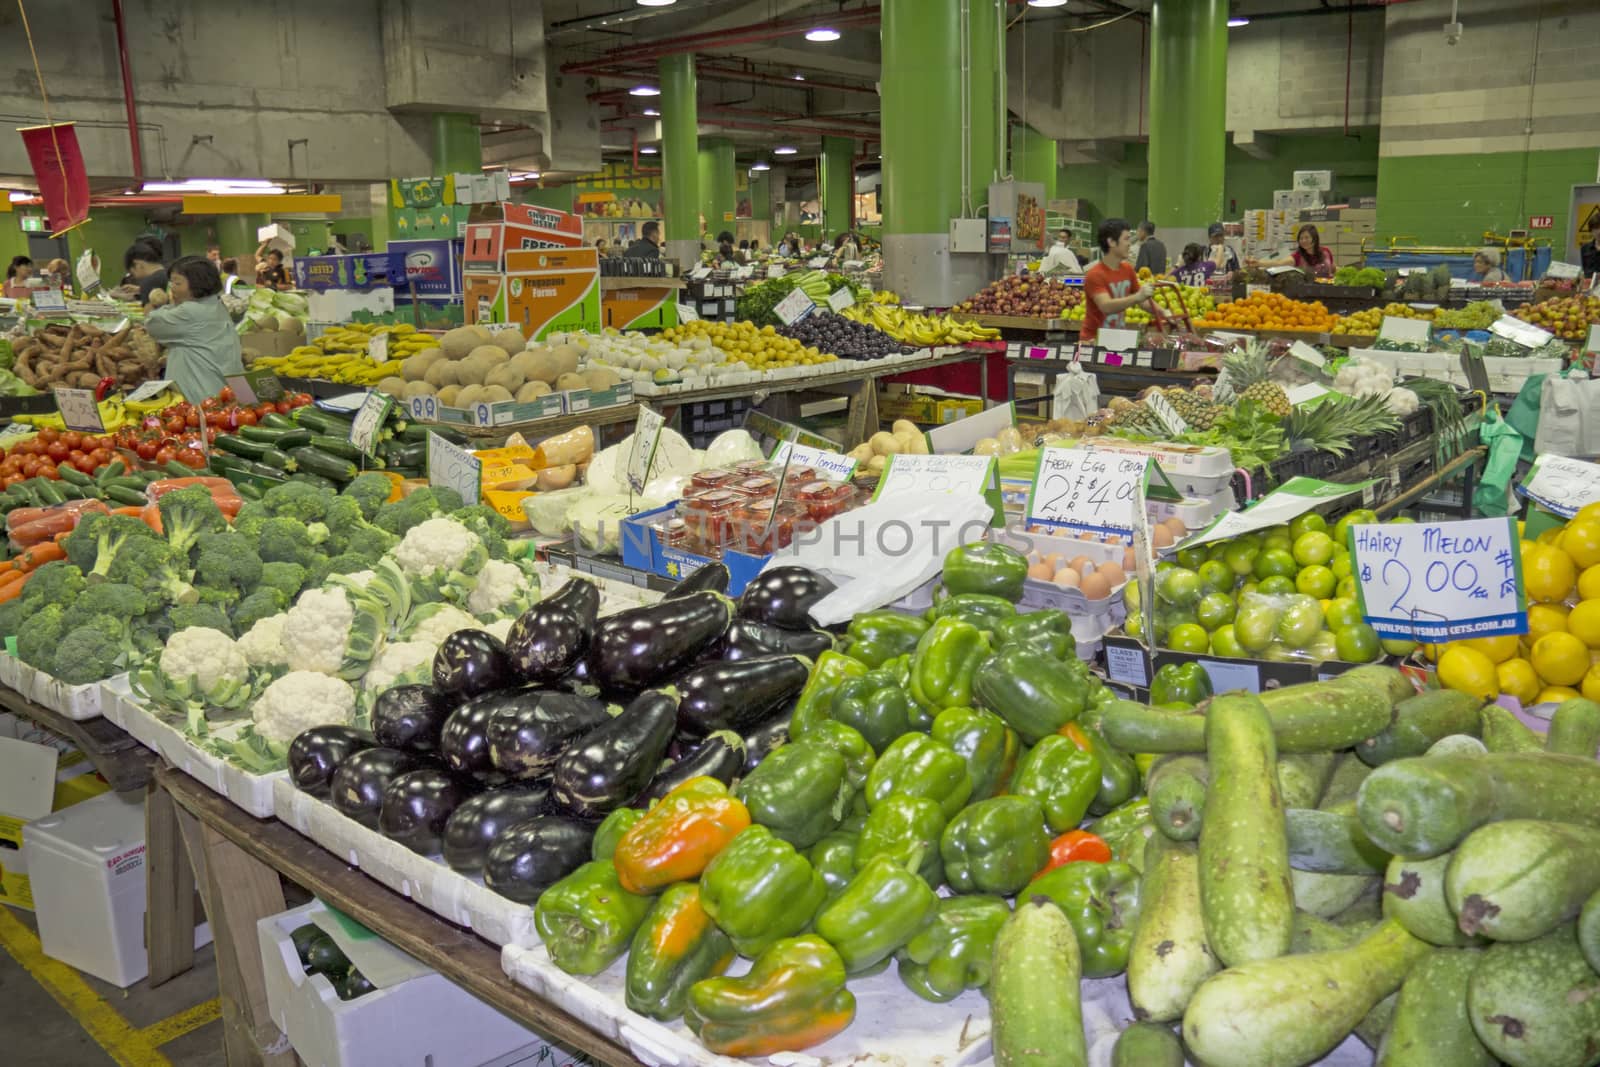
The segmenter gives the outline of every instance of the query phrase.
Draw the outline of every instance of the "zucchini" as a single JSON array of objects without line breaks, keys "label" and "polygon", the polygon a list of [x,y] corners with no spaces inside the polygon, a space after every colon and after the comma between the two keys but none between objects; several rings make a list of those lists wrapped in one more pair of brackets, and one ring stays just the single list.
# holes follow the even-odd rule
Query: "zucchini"
[{"label": "zucchini", "polygon": [[1378,874],[1384,871],[1391,857],[1367,839],[1354,812],[1353,802],[1346,802],[1340,811],[1294,808],[1285,809],[1285,822],[1290,866],[1299,870],[1330,874]]},{"label": "zucchini", "polygon": [[1164,759],[1152,769],[1147,786],[1152,819],[1159,830],[1172,841],[1193,841],[1200,835],[1208,778],[1207,764],[1202,756],[1178,755]]},{"label": "zucchini", "polygon": [[253,426],[242,426],[237,435],[247,440],[264,442],[277,449],[284,450],[293,447],[300,447],[310,443],[313,435],[310,430],[301,428],[281,429],[258,424]]},{"label": "zucchini", "polygon": [[1555,709],[1547,732],[1546,749],[1551,752],[1593,759],[1600,744],[1600,704],[1582,697],[1565,700]]},{"label": "zucchini", "polygon": [[1127,989],[1137,1017],[1161,1022],[1178,1021],[1197,987],[1221,967],[1207,944],[1200,902],[1198,851],[1193,843],[1169,841],[1158,833],[1147,842],[1140,910],[1135,922],[1127,968]]},{"label": "zucchini", "polygon": [[1452,947],[1482,944],[1485,939],[1464,934],[1446,900],[1445,884],[1448,868],[1454,857],[1453,851],[1427,859],[1393,858],[1387,867],[1382,895],[1383,916],[1399,922],[1415,936],[1434,945]]},{"label": "zucchini", "polygon": [[1021,903],[996,935],[988,993],[991,1008],[994,1067],[1086,1067],[1088,1060],[1081,1009],[1081,958],[1075,930],[1060,909],[1043,898]]},{"label": "zucchini", "polygon": [[352,462],[359,463],[368,458],[359,448],[349,442],[347,438],[324,435],[313,435],[309,443],[311,447],[336,457],[346,459]]},{"label": "zucchini", "polygon": [[205,468],[191,468],[174,459],[161,466],[167,477],[176,478],[187,478],[199,476],[203,476],[207,473]]},{"label": "zucchini", "polygon": [[46,506],[59,505],[65,502],[66,497],[59,484],[43,477],[34,479],[38,483],[35,487],[37,493],[44,502]]},{"label": "zucchini", "polygon": [[324,411],[313,406],[310,405],[297,409],[296,420],[299,427],[311,430],[313,434],[347,437],[353,424],[353,420]]},{"label": "zucchini", "polygon": [[347,459],[331,455],[308,446],[290,449],[289,455],[296,465],[297,469],[337,483],[346,483],[354,479],[358,472],[356,465]]},{"label": "zucchini", "polygon": [[1546,750],[1546,739],[1519,719],[1509,710],[1497,704],[1488,704],[1480,709],[1481,739],[1489,753],[1522,753],[1541,752]]},{"label": "zucchini", "polygon": [[1530,820],[1507,820],[1484,825],[1467,836],[1456,849],[1445,878],[1446,899],[1457,916],[1460,929],[1467,934],[1483,934],[1496,941],[1526,941],[1541,936],[1578,915],[1588,897],[1600,888],[1600,829],[1571,824]]},{"label": "zucchini", "polygon": [[219,435],[213,445],[213,455],[220,451],[253,460],[260,460],[263,455],[274,450],[274,446],[269,442],[258,441],[231,434]]},{"label": "zucchini", "polygon": [[468,442],[466,435],[459,430],[447,425],[436,423],[409,422],[396,432],[396,437],[412,443],[426,443],[427,435],[431,432],[457,445],[465,446]]},{"label": "zucchini", "polygon": [[1570,927],[1564,926],[1537,940],[1523,943],[1497,943],[1483,952],[1468,983],[1467,1010],[1474,1031],[1492,1055],[1514,1067],[1582,1067],[1594,1063],[1600,1043],[1600,977],[1590,968]]},{"label": "zucchini", "polygon": [[1420,694],[1403,701],[1395,707],[1393,720],[1388,728],[1356,745],[1355,751],[1362,761],[1375,766],[1397,759],[1423,755],[1437,741],[1447,736],[1462,734],[1476,736],[1481,729],[1479,711],[1483,702],[1471,694],[1441,689]]},{"label": "zucchini", "polygon": [[244,500],[258,501],[264,498],[264,490],[255,482],[243,478],[238,482],[233,483],[236,491]]},{"label": "zucchini", "polygon": [[143,491],[129,489],[119,485],[110,485],[103,487],[99,490],[101,496],[108,501],[120,506],[141,506],[149,502],[147,496]]},{"label": "zucchini", "polygon": [[1472,1026],[1467,1008],[1469,983],[1483,955],[1476,949],[1436,948],[1415,964],[1403,983],[1391,1025],[1378,1046],[1376,1067],[1494,1067],[1497,1061],[1479,1039]]},{"label": "zucchini", "polygon": [[426,441],[420,442],[387,443],[380,453],[388,467],[422,467],[426,465],[427,449]]},{"label": "zucchini", "polygon": [[1112,1054],[1112,1067],[1184,1067],[1186,1061],[1180,1041],[1170,1028],[1153,1023],[1135,1023],[1120,1033]]},{"label": "zucchini", "polygon": [[298,423],[286,415],[274,412],[261,416],[258,421],[258,426],[272,429],[295,430],[299,428]]}]

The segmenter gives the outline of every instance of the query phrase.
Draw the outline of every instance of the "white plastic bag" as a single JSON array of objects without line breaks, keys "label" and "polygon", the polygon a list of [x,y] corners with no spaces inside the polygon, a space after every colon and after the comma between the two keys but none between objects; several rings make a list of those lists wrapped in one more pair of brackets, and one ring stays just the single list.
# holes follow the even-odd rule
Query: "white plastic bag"
[{"label": "white plastic bag", "polygon": [[1067,371],[1056,376],[1053,391],[1052,418],[1060,420],[1086,421],[1100,407],[1098,382],[1096,376],[1084,371],[1078,364],[1073,364]]}]

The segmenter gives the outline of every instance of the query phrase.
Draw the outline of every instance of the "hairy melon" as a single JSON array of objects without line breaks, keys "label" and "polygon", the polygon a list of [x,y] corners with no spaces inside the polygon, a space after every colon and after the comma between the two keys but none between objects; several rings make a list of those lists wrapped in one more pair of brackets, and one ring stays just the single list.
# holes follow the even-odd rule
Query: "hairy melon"
[{"label": "hairy melon", "polygon": [[457,406],[457,399],[462,387],[458,385],[447,385],[439,390],[437,396],[438,402],[442,405],[452,407]]},{"label": "hairy melon", "polygon": [[496,346],[500,348],[510,356],[514,356],[525,349],[525,341],[520,332],[516,330],[504,330],[496,333],[492,342]]},{"label": "hairy melon", "polygon": [[620,376],[610,368],[596,367],[585,371],[582,376],[590,389],[598,391],[610,389],[621,382]]},{"label": "hairy melon", "polygon": [[436,359],[426,370],[423,376],[423,380],[437,388],[449,385],[461,384],[460,371],[461,365],[448,359]]},{"label": "hairy melon", "polygon": [[556,390],[562,392],[587,389],[588,385],[584,377],[572,372],[560,374],[555,384]]},{"label": "hairy melon", "polygon": [[486,325],[476,324],[471,327],[471,329],[478,339],[478,344],[487,344],[492,340],[495,331],[490,330]]},{"label": "hairy melon", "polygon": [[403,378],[395,376],[388,376],[379,381],[376,387],[378,391],[397,398],[402,397],[405,393],[408,382]]},{"label": "hairy melon", "polygon": [[483,390],[479,403],[489,403],[508,402],[513,400],[513,394],[503,386],[491,384],[483,386]]},{"label": "hairy melon", "polygon": [[433,386],[424,381],[414,381],[406,384],[404,391],[404,399],[410,399],[416,397],[434,395],[435,390]]},{"label": "hairy melon", "polygon": [[493,368],[485,378],[485,386],[499,386],[514,394],[523,384],[523,376],[519,373],[508,363]]},{"label": "hairy melon", "polygon": [[477,384],[470,384],[461,387],[455,399],[455,407],[468,408],[483,401],[484,386]]},{"label": "hairy melon", "polygon": [[558,369],[556,375],[576,373],[583,351],[576,345],[568,343],[549,346],[548,352],[556,361]]},{"label": "hairy melon", "polygon": [[459,360],[465,357],[475,348],[483,343],[475,329],[471,327],[457,327],[446,332],[440,340],[440,347],[451,360]]}]

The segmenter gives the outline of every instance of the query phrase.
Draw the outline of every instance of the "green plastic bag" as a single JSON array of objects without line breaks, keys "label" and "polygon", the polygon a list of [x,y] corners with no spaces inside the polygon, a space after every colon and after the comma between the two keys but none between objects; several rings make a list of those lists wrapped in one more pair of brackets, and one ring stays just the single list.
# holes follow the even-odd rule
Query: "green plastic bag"
[{"label": "green plastic bag", "polygon": [[1488,457],[1473,496],[1473,514],[1487,517],[1500,517],[1508,514],[1509,484],[1516,471],[1522,452],[1525,437],[1505,419],[1501,418],[1497,408],[1491,407],[1485,414],[1480,427],[1480,440],[1488,449]]}]

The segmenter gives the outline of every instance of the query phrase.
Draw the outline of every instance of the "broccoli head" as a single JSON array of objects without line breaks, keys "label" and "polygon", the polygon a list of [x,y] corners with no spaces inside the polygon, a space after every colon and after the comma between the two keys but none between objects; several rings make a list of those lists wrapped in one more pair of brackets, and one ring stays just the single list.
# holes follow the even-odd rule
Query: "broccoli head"
[{"label": "broccoli head", "polygon": [[258,621],[281,613],[289,607],[290,598],[282,590],[268,586],[263,586],[249,593],[234,606],[231,613],[234,632],[241,634],[248,632]]},{"label": "broccoli head", "polygon": [[159,535],[142,520],[128,516],[90,512],[82,517],[78,525],[62,542],[69,560],[87,575],[103,578],[108,574],[116,555],[130,538],[155,538]]},{"label": "broccoli head", "polygon": [[60,603],[47,605],[28,619],[27,624],[17,636],[17,655],[25,663],[44,671],[53,671],[56,648],[64,632],[63,619],[67,608]]},{"label": "broccoli head", "polygon": [[267,490],[262,499],[265,509],[273,516],[293,519],[303,523],[321,522],[334,495],[331,491],[317,487],[307,482],[291,480]]},{"label": "broccoli head", "polygon": [[307,524],[297,520],[279,516],[268,520],[262,524],[257,548],[263,563],[279,562],[296,563],[308,569],[313,568],[322,559],[307,531]]},{"label": "broccoli head", "polygon": [[259,535],[261,524],[273,516],[261,501],[251,500],[245,502],[235,514],[232,523],[234,532],[244,535],[252,540]]},{"label": "broccoli head", "polygon": [[261,581],[263,562],[246,538],[231,534],[207,534],[201,535],[198,544],[199,550],[195,565],[197,580],[205,586],[226,590],[241,594],[253,588]]},{"label": "broccoli head", "polygon": [[387,502],[393,491],[393,482],[386,476],[378,472],[366,472],[359,475],[343,488],[341,498],[355,501],[361,510],[362,517],[369,521],[373,519],[382,505]]},{"label": "broccoli head", "polygon": [[463,499],[458,491],[444,486],[430,487],[435,499],[435,505],[439,511],[449,514],[460,510],[465,506]]},{"label": "broccoli head", "polygon": [[384,504],[379,510],[373,521],[376,526],[398,537],[403,535],[413,527],[441,513],[437,495],[438,490],[433,487],[426,487],[417,490],[400,500]]},{"label": "broccoli head", "polygon": [[198,595],[189,578],[187,555],[166,541],[158,539],[137,539],[127,543],[117,555],[108,574],[109,581],[132,586],[148,596],[157,597],[171,603],[193,603]]},{"label": "broccoli head", "polygon": [[357,555],[367,560],[368,566],[373,565],[398,543],[398,538],[375,526],[365,523],[344,537],[343,554]]},{"label": "broccoli head", "polygon": [[21,632],[21,628],[29,619],[33,612],[22,597],[15,597],[0,605],[0,639],[9,636],[16,636]]},{"label": "broccoli head", "polygon": [[306,584],[308,572],[306,568],[294,562],[272,561],[263,564],[260,586],[272,588],[282,593],[291,602]]},{"label": "broccoli head", "polygon": [[87,587],[87,581],[82,570],[67,560],[57,560],[45,564],[36,569],[28,580],[21,597],[15,598],[12,602],[20,601],[29,605],[29,612],[48,603],[68,603]]},{"label": "broccoli head", "polygon": [[507,540],[511,533],[510,523],[496,510],[486,505],[479,504],[457,510],[450,516],[473,530],[483,542],[491,558],[504,560],[507,556]]},{"label": "broccoli head", "polygon": [[338,574],[349,574],[372,569],[374,561],[352,553],[344,553],[321,560],[311,571],[309,584],[314,587],[319,586],[330,576]]},{"label": "broccoli head", "polygon": [[169,543],[187,556],[203,533],[222,533],[228,531],[228,523],[206,487],[197,485],[166,493],[158,502],[164,536]]},{"label": "broccoli head", "polygon": [[89,586],[86,590],[74,599],[64,614],[63,623],[67,628],[80,627],[99,618],[112,619],[120,628],[120,632],[125,633],[133,620],[147,613],[151,606],[146,595],[134,586],[122,583],[106,582]]},{"label": "broccoli head", "polygon": [[108,634],[100,626],[81,626],[66,633],[55,649],[53,663],[49,670],[57,679],[72,685],[85,684],[105,679],[125,669],[130,646]]},{"label": "broccoli head", "polygon": [[231,637],[235,636],[233,625],[224,609],[216,604],[202,602],[196,604],[175,606],[168,614],[171,633],[197,627],[205,627],[218,630]]}]

